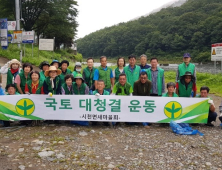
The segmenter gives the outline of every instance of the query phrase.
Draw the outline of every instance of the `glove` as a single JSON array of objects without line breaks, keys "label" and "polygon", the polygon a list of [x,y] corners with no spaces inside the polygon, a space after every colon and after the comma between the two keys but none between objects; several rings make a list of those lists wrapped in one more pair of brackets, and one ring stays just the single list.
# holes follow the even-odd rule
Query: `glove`
[{"label": "glove", "polygon": [[208,102],[210,104],[215,104],[212,102],[214,101],[209,99]]},{"label": "glove", "polygon": [[11,62],[11,60],[6,63],[6,64],[9,68],[9,66]]},{"label": "glove", "polygon": [[95,96],[98,97],[101,95],[98,93],[96,93]]},{"label": "glove", "polygon": [[47,94],[51,97],[52,97],[52,93],[50,92]]}]

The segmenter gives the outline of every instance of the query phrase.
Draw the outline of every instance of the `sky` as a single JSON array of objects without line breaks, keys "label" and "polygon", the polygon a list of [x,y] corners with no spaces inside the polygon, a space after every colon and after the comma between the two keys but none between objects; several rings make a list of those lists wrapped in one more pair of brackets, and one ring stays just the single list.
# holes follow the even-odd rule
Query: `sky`
[{"label": "sky", "polygon": [[78,4],[77,8],[79,12],[77,19],[79,26],[78,25],[77,39],[80,38],[84,37],[86,35],[101,29],[107,27],[118,24],[118,23],[122,22],[126,22],[133,19],[146,14],[168,3],[177,0],[77,0]]}]

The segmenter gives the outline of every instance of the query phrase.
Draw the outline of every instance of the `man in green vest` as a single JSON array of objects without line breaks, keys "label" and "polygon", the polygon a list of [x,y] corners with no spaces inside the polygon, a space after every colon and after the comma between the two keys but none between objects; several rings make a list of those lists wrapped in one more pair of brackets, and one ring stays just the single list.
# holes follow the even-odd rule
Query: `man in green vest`
[{"label": "man in green vest", "polygon": [[167,83],[167,88],[168,92],[162,95],[164,96],[161,97],[178,97],[178,96],[175,92],[175,85],[176,87],[175,83],[171,82]]},{"label": "man in green vest", "polygon": [[178,66],[178,69],[176,75],[176,82],[178,82],[179,81],[181,76],[183,76],[186,72],[190,72],[194,77],[194,81],[196,82],[196,76],[195,65],[191,63],[190,64],[191,59],[191,55],[189,53],[185,53],[183,57],[183,63]]},{"label": "man in green vest", "polygon": [[97,84],[98,80],[103,80],[105,84],[105,90],[110,92],[108,93],[110,93],[112,88],[114,85],[114,79],[112,71],[113,70],[109,67],[107,67],[107,57],[105,56],[101,56],[100,59],[101,66],[97,69],[99,70],[95,70],[94,77],[93,79],[95,80],[95,89],[97,89]]},{"label": "man in green vest", "polygon": [[164,74],[164,70],[159,67],[158,66],[158,59],[154,57],[150,59],[151,66],[152,67],[147,70],[148,79],[152,82],[152,87],[150,96],[162,96],[162,93],[165,93],[165,83]]},{"label": "man in green vest", "polygon": [[128,96],[132,96],[133,89],[131,85],[127,82],[126,78],[126,74],[124,73],[123,73],[119,75],[119,79],[117,83],[114,86],[112,91],[112,95],[119,95]]},{"label": "man in green vest", "polygon": [[131,54],[128,58],[129,62],[129,65],[125,67],[124,68],[124,73],[125,73],[127,78],[127,82],[132,86],[132,88],[134,87],[134,83],[139,79],[139,76],[141,71],[140,66],[137,66],[136,63],[136,56],[132,54],[132,56]]},{"label": "man in green vest", "polygon": [[44,74],[46,70],[48,70],[50,66],[48,62],[49,61],[43,61],[39,66],[39,68],[42,70],[39,72],[40,76],[40,81],[44,82],[45,78],[46,78]]},{"label": "man in green vest", "polygon": [[88,85],[89,89],[91,92],[95,90],[95,81],[93,79],[95,71],[96,70],[98,70],[94,67],[93,66],[94,61],[93,58],[92,59],[91,57],[87,59],[87,66],[83,71],[83,79],[84,79],[86,84]]},{"label": "man in green vest", "polygon": [[197,96],[196,95],[196,90],[197,90],[195,82],[194,77],[191,72],[186,72],[184,76],[183,75],[177,83],[176,86],[176,92],[179,97],[191,97],[192,90],[194,93],[193,97]]},{"label": "man in green vest", "polygon": [[65,79],[64,79],[66,75],[71,74],[72,74],[71,70],[69,68],[68,70],[69,62],[67,60],[63,60],[60,64],[60,68],[62,72],[59,76],[59,77],[61,80],[61,82],[62,86],[65,82]]},{"label": "man in green vest", "polygon": [[110,95],[109,91],[106,91],[105,88],[105,82],[102,80],[98,80],[97,83],[97,88],[94,92],[93,90],[93,95],[99,96],[102,95]]}]

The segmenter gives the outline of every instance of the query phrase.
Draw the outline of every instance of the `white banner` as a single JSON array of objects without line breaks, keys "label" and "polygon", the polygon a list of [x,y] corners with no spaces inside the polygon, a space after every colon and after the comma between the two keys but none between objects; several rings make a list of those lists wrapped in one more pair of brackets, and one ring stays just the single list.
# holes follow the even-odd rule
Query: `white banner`
[{"label": "white banner", "polygon": [[25,120],[29,119],[34,120],[71,120],[94,121],[126,122],[155,122],[164,123],[173,120],[177,122],[202,123],[206,123],[207,121],[209,108],[208,99],[204,98],[181,98],[159,97],[128,96],[99,96],[99,97],[92,95],[53,95],[51,98],[47,95],[15,95],[11,96],[8,95],[0,97],[0,119],[5,120],[11,119],[12,120]]},{"label": "white banner", "polygon": [[8,30],[15,30],[16,26],[16,21],[9,21],[7,22],[8,26]]}]

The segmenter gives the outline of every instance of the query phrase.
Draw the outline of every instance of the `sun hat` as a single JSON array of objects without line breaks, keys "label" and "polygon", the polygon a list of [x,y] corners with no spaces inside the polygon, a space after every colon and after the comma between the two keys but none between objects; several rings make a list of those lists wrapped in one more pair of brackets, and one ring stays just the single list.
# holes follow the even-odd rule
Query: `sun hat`
[{"label": "sun hat", "polygon": [[48,65],[50,68],[50,63],[49,65],[48,61],[44,61],[40,63],[42,64],[39,65],[39,67],[42,71],[43,66]]},{"label": "sun hat", "polygon": [[77,78],[82,79],[83,83],[84,81],[84,80],[82,76],[82,74],[76,74],[75,78],[74,76],[74,81],[76,81],[76,79],[79,79]]},{"label": "sun hat", "polygon": [[14,64],[18,64],[20,68],[21,64],[17,59],[12,59],[9,64],[10,69],[11,67],[11,65]]},{"label": "sun hat", "polygon": [[60,69],[56,69],[56,67],[54,66],[50,66],[48,71],[47,69],[44,74],[45,74],[46,78],[47,77],[49,76],[49,72],[52,71],[57,71],[57,75],[60,75],[62,71]]}]

